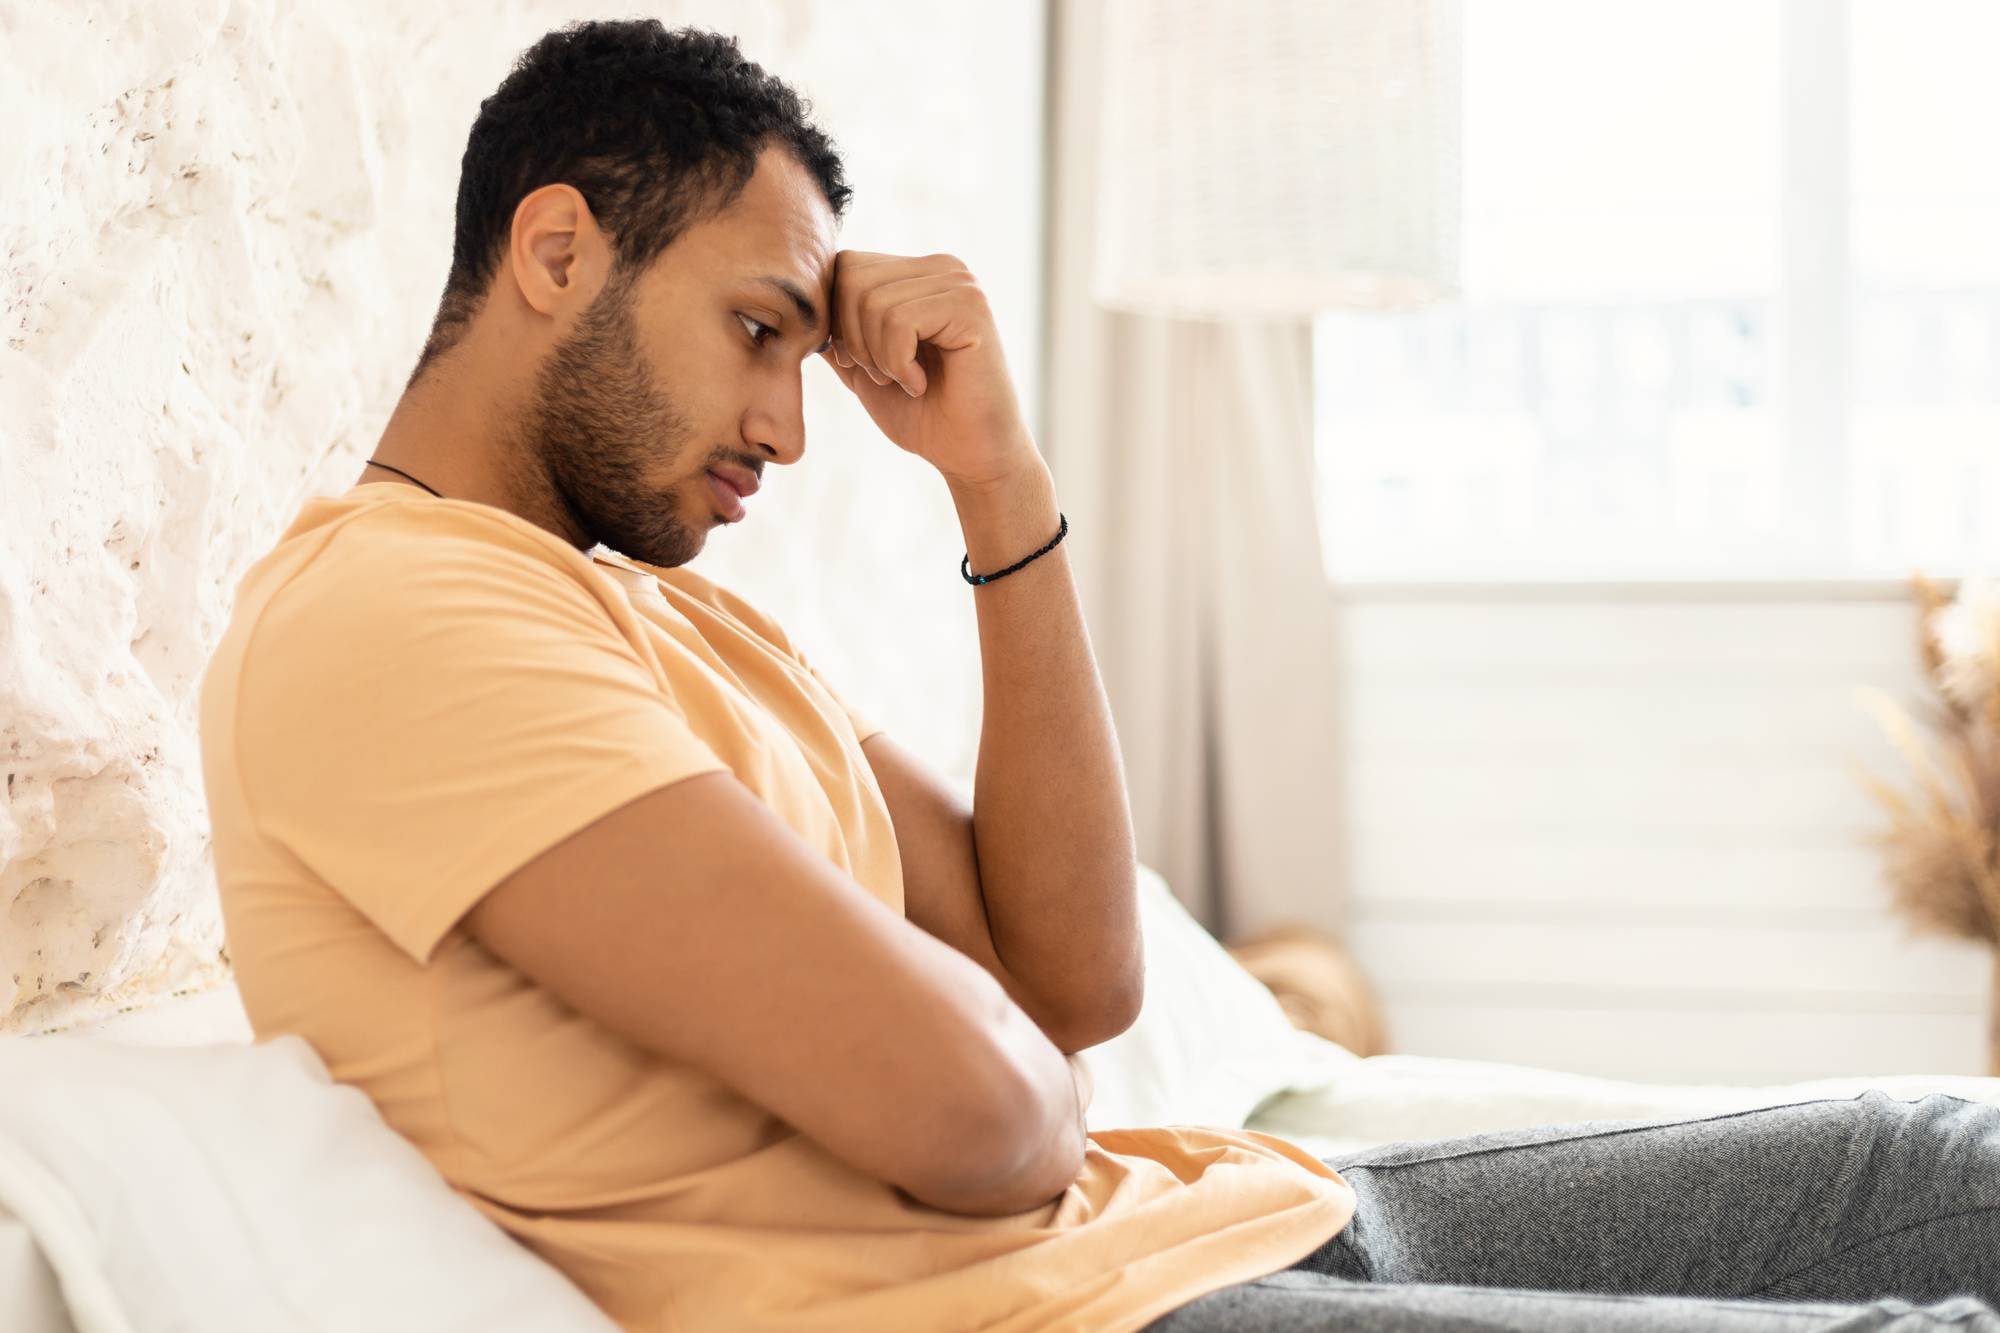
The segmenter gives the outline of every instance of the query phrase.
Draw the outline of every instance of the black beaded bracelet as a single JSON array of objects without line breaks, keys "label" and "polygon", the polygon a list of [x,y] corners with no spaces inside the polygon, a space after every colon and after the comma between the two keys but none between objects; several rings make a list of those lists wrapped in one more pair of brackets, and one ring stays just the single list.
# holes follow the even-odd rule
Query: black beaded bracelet
[{"label": "black beaded bracelet", "polygon": [[1020,570],[1054,549],[1064,540],[1068,530],[1066,517],[1059,513],[1060,526],[1057,534],[1049,543],[1018,562],[992,574],[978,575],[971,573],[969,565],[969,554],[962,558],[961,573],[966,582],[974,586],[985,585]]}]

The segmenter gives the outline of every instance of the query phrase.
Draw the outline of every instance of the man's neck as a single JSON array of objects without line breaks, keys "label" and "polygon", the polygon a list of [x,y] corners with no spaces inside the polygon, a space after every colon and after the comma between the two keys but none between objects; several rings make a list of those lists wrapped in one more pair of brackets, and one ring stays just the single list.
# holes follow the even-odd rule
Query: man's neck
[{"label": "man's neck", "polygon": [[541,460],[532,456],[515,424],[526,414],[528,403],[519,382],[526,377],[484,373],[494,360],[476,324],[460,343],[441,355],[403,392],[370,459],[397,471],[365,470],[362,480],[408,482],[409,478],[447,498],[468,500],[508,511],[582,548],[592,544],[561,502]]}]

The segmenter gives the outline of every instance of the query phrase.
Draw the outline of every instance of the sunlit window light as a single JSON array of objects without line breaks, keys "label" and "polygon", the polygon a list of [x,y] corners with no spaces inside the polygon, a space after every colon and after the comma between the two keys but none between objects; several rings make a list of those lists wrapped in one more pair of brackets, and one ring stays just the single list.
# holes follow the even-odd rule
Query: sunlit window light
[{"label": "sunlit window light", "polygon": [[[1901,576],[1916,566],[1943,575],[2000,567],[2000,140],[1999,7],[1984,0],[1849,0],[1845,40],[1820,55],[1786,30],[1780,0],[1715,0],[1607,6],[1584,0],[1467,0],[1465,11],[1464,299],[1413,313],[1328,313],[1316,323],[1316,411],[1327,565],[1338,580],[1641,579]],[[1830,235],[1847,235],[1848,273],[1821,293],[1786,285],[1785,154],[1829,148],[1844,155],[1849,189],[1831,200]],[[1845,323],[1816,401],[1846,405],[1824,436],[1788,397],[1784,358],[1788,290],[1794,315]],[[1791,74],[1843,93],[1847,116],[1786,131],[1787,42]]]}]

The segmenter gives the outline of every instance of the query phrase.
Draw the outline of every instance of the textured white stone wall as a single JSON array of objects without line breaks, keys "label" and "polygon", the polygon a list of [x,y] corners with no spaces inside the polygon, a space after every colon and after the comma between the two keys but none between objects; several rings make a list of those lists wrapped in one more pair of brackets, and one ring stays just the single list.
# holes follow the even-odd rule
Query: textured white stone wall
[{"label": "textured white stone wall", "polygon": [[[309,494],[344,489],[371,446],[419,347],[448,262],[451,200],[466,127],[516,52],[549,26],[601,10],[568,3],[356,0],[0,0],[0,718],[0,1029],[41,1029],[223,975],[194,724],[198,680],[242,576]],[[638,7],[739,33],[751,54],[803,86],[849,152],[859,195],[845,238],[861,248],[960,252],[988,281],[1019,371],[1035,365],[1039,251],[1041,5],[1025,0],[969,6],[937,0],[744,2]],[[957,536],[940,485],[879,438],[822,367],[809,368],[809,461],[772,479],[748,523],[721,536],[703,566],[777,613],[854,698],[955,776],[969,775],[979,707],[969,601],[956,581]]]}]

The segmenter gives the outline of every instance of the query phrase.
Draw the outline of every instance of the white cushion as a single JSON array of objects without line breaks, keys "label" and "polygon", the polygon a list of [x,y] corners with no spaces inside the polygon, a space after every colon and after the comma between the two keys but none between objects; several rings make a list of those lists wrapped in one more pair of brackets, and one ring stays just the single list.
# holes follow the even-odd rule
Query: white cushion
[{"label": "white cushion", "polygon": [[1361,1062],[1339,1046],[1293,1028],[1269,990],[1248,974],[1183,908],[1157,873],[1141,868],[1139,902],[1146,961],[1146,992],[1141,1014],[1131,1030],[1086,1053],[1097,1085],[1087,1122],[1092,1130],[1171,1124],[1194,1124],[1241,1127],[1260,1103],[1287,1091],[1324,1086]]},{"label": "white cushion", "polygon": [[0,1328],[9,1333],[76,1333],[68,1318],[57,1282],[27,1225],[0,1205]]},{"label": "white cushion", "polygon": [[79,1333],[587,1333],[615,1333],[615,1327],[554,1269],[516,1243],[450,1190],[420,1153],[384,1124],[363,1093],[333,1084],[306,1042],[287,1037],[264,1045],[147,1049],[83,1040],[16,1039],[0,1045],[0,1203],[28,1223],[60,1280]]}]

